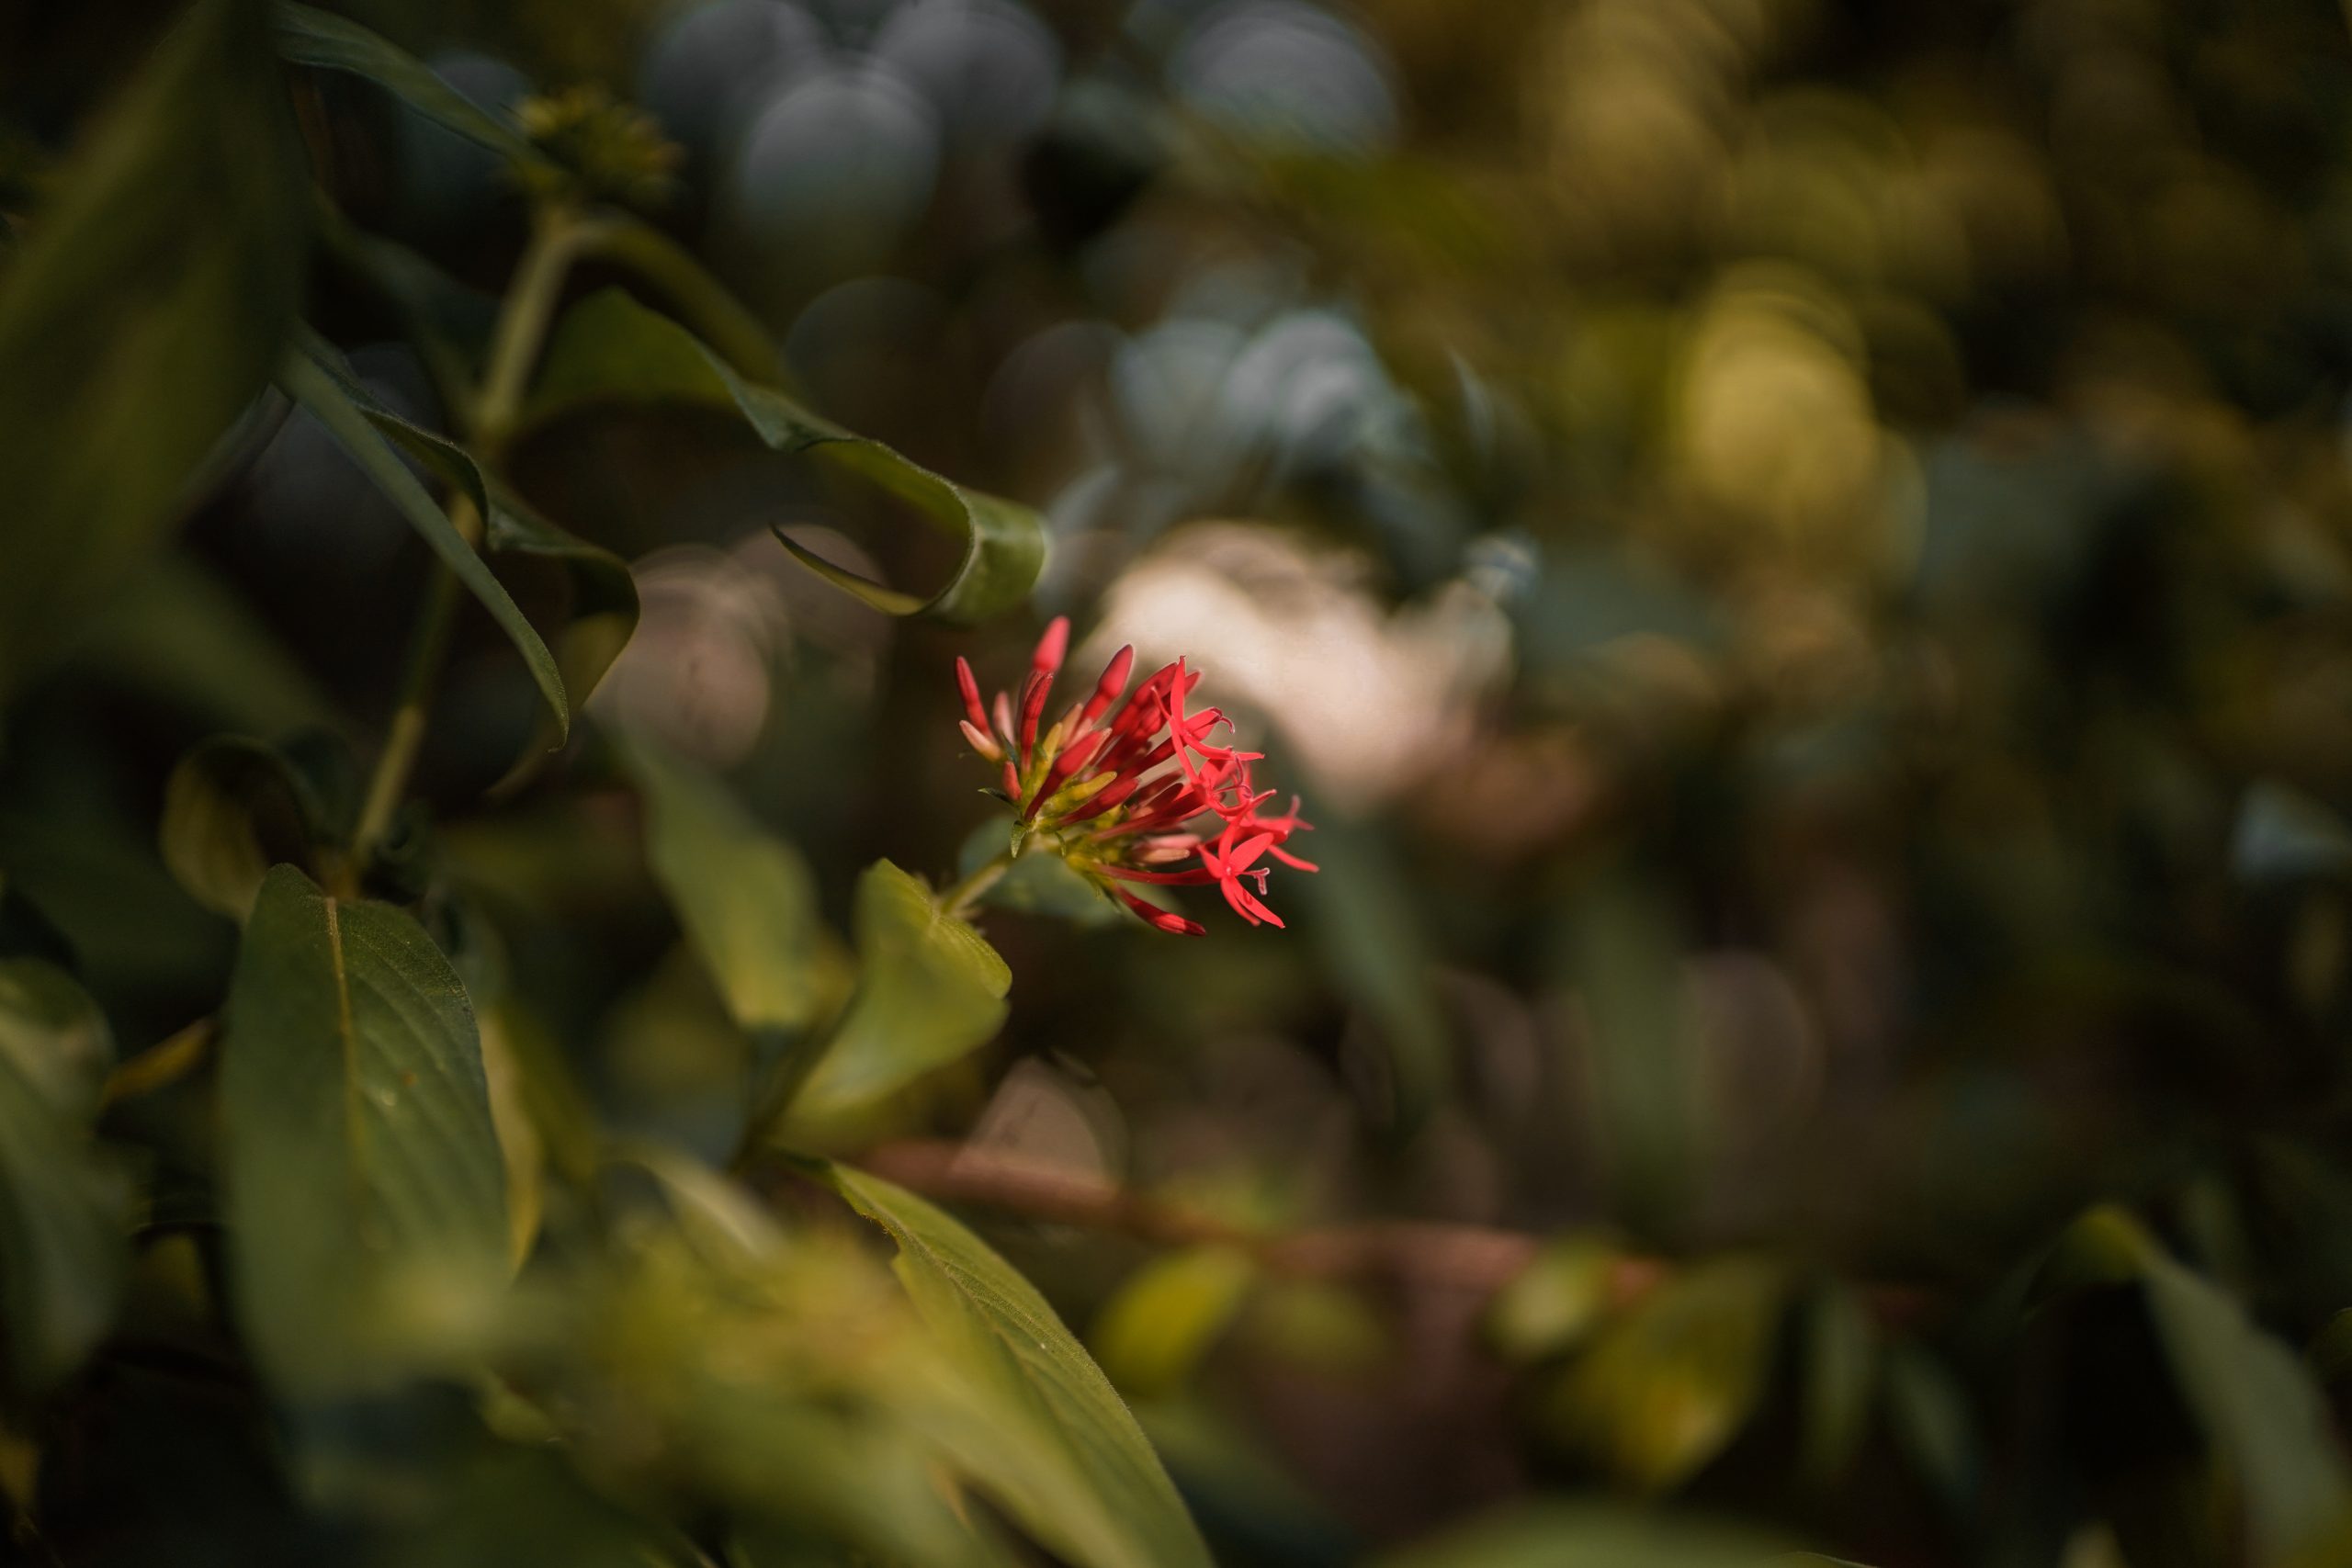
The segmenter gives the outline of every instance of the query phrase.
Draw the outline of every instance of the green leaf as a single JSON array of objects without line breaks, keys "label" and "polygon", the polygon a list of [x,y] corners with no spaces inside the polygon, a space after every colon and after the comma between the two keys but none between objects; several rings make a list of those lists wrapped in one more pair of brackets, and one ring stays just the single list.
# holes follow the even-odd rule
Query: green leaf
[{"label": "green leaf", "polygon": [[1313,906],[1313,931],[1334,979],[1372,1021],[1383,1049],[1385,1100],[1378,1111],[1390,1136],[1410,1136],[1442,1100],[1453,1077],[1453,1046],[1443,1004],[1433,983],[1439,961],[1413,888],[1389,847],[1365,828],[1334,818],[1320,818],[1309,857],[1322,867],[1321,874],[1289,883]]},{"label": "green leaf", "polygon": [[2149,1307],[2183,1393],[2241,1483],[2257,1562],[2278,1562],[2345,1520],[2352,1495],[2324,1401],[2300,1360],[2288,1347],[2255,1325],[2233,1299],[2167,1256],[2152,1257],[2144,1280]]},{"label": "green leaf", "polygon": [[1955,1510],[1967,1507],[1974,1495],[1978,1464],[1975,1427],[1963,1390],[1939,1361],[1914,1347],[1897,1345],[1890,1348],[1884,1359],[1884,1397],[1889,1427],[1917,1470]]},{"label": "green leaf", "polygon": [[1671,1278],[1607,1329],[1566,1371],[1550,1404],[1568,1437],[1632,1484],[1665,1492],[1686,1480],[1718,1453],[1746,1422],[1765,1385],[1788,1280],[1781,1266],[1768,1259],[1730,1258],[1701,1264]]},{"label": "green leaf", "polygon": [[2181,1393],[2243,1489],[2257,1561],[2277,1562],[2344,1523],[2352,1507],[2352,1483],[2333,1434],[2325,1402],[2301,1359],[2286,1345],[2258,1327],[2226,1292],[2174,1259],[2134,1215],[2113,1204],[2086,1212],[2061,1237],[2041,1270],[2034,1291],[2041,1301],[2071,1290],[2138,1281]]},{"label": "green leaf", "polygon": [[[574,709],[590,696],[634,633],[639,609],[633,575],[619,556],[581,539],[547,519],[486,471],[462,446],[403,419],[377,401],[331,344],[305,326],[297,328],[301,349],[391,443],[467,495],[486,522],[483,545],[493,555],[553,562],[566,572],[571,590],[570,609],[556,637],[556,655],[563,690]],[[561,726],[543,723],[541,735],[501,788],[510,788],[563,737]]]},{"label": "green leaf", "polygon": [[1613,1281],[1621,1257],[1618,1248],[1597,1236],[1571,1235],[1547,1242],[1515,1278],[1498,1293],[1487,1315],[1487,1337],[1503,1355],[1514,1360],[1528,1361],[1560,1354],[1577,1347],[1601,1323],[1611,1301]]},{"label": "green leaf", "polygon": [[503,1168],[472,1010],[456,974],[413,919],[390,906],[331,898],[293,866],[277,866],[266,876],[246,927],[229,996],[221,1070],[223,1179],[236,1308],[262,1370],[281,1393],[300,1401],[378,1391],[469,1343],[505,1282],[509,1226]]},{"label": "green leaf", "polygon": [[837,942],[823,925],[813,875],[797,849],[752,818],[722,783],[640,738],[615,736],[616,751],[639,789],[646,816],[646,852],[650,868],[736,1023],[751,1036],[762,1060],[775,1061],[835,1009],[844,986]]},{"label": "green leaf", "polygon": [[816,1121],[865,1108],[923,1074],[964,1056],[994,1036],[1005,1015],[1012,974],[1001,958],[970,923],[945,914],[927,886],[886,860],[868,868],[858,884],[854,919],[859,977],[846,1011],[794,1102],[795,1116]]},{"label": "green leaf", "polygon": [[20,1397],[43,1392],[74,1369],[111,1325],[128,1261],[128,1190],[94,1141],[91,1131],[113,1053],[105,1022],[86,995],[63,971],[40,959],[0,959],[0,1329],[6,1329],[9,1389]]},{"label": "green leaf", "polygon": [[[548,562],[563,570],[571,596],[561,628],[555,635],[554,649],[564,689],[575,707],[589,699],[636,632],[640,607],[634,577],[622,558],[566,531],[536,512],[503,486],[492,485],[485,545],[495,557]],[[510,793],[543,762],[562,739],[563,728],[543,715],[539,733],[493,793]]]},{"label": "green leaf", "polygon": [[570,712],[562,674],[544,641],[482,559],[386,439],[360,404],[319,359],[313,350],[288,354],[281,362],[278,377],[287,392],[312,413],[392,502],[504,631],[522,656],[556,723],[559,740],[568,732]]},{"label": "green leaf", "polygon": [[211,727],[277,735],[334,724],[334,703],[311,674],[232,588],[185,550],[166,549],[130,580],[92,619],[87,640],[76,650],[75,664],[157,694]]},{"label": "green leaf", "polygon": [[1853,1291],[1841,1283],[1829,1282],[1814,1292],[1805,1302],[1803,1323],[1804,1471],[1817,1484],[1834,1481],[1846,1472],[1867,1432],[1875,1388],[1878,1344],[1874,1325]]},{"label": "green leaf", "polygon": [[323,831],[324,811],[307,780],[273,747],[241,737],[213,737],[184,754],[166,782],[158,838],[163,861],[179,885],[205,908],[242,921],[249,911],[269,867],[281,862],[310,867],[312,849]]},{"label": "green leaf", "polygon": [[526,423],[540,423],[578,407],[614,402],[685,402],[736,411],[766,446],[785,453],[809,452],[876,485],[965,546],[961,560],[947,581],[926,596],[873,582],[824,561],[786,539],[783,543],[803,564],[874,607],[897,615],[921,615],[960,624],[978,623],[1024,600],[1045,562],[1045,525],[1032,509],[959,487],[884,446],[821,419],[772,387],[751,381],[686,329],[611,288],[572,307],[556,331],[525,414]]},{"label": "green leaf", "polygon": [[210,455],[265,385],[293,310],[303,265],[305,186],[259,0],[205,0],[168,35],[55,183],[57,201],[39,215],[0,291],[0,489],[7,493],[8,525],[0,530],[0,694],[14,686],[135,568],[185,505]]},{"label": "green leaf", "polygon": [[1236,1318],[1258,1273],[1247,1252],[1232,1246],[1208,1245],[1172,1251],[1146,1263],[1125,1280],[1099,1314],[1090,1337],[1101,1365],[1117,1387],[1140,1399],[1165,1395],[1182,1385]]},{"label": "green leaf", "polygon": [[1787,1546],[1736,1528],[1588,1504],[1541,1502],[1521,1505],[1382,1559],[1382,1568],[1757,1568],[1823,1560],[1791,1553]]},{"label": "green leaf", "polygon": [[[1124,925],[1131,919],[1129,914],[1055,853],[1030,853],[1015,859],[1006,872],[982,893],[979,901],[988,907],[1053,917],[1085,926]],[[958,852],[957,875],[968,877],[1006,851],[1013,818],[1000,813],[982,821],[966,838]]]},{"label": "green leaf", "polygon": [[418,113],[455,133],[504,156],[519,168],[551,170],[557,166],[516,129],[470,102],[423,62],[357,23],[307,6],[282,3],[277,6],[277,52],[292,63],[358,75],[388,90]]},{"label": "green leaf", "polygon": [[895,1268],[924,1322],[987,1398],[988,1425],[956,1445],[959,1458],[1011,1513],[1046,1547],[1089,1568],[1208,1568],[1208,1553],[1157,1455],[1116,1392],[1035,1288],[962,1225],[923,1200],[877,1178],[839,1165],[819,1164],[816,1173],[854,1208],[888,1231],[899,1247]]}]

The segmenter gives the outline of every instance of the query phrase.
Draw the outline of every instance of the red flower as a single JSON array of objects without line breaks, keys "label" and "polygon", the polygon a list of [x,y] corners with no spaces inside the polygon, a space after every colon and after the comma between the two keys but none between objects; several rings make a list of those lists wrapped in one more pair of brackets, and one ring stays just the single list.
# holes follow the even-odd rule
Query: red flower
[{"label": "red flower", "polygon": [[956,671],[965,713],[960,728],[977,753],[1001,768],[1003,793],[1016,813],[1014,854],[1047,847],[1157,930],[1198,935],[1202,926],[1136,897],[1124,884],[1217,885],[1229,906],[1252,924],[1283,924],[1264,901],[1270,868],[1261,859],[1310,873],[1317,868],[1282,848],[1293,833],[1308,829],[1294,796],[1289,812],[1267,817],[1258,810],[1275,792],[1255,790],[1249,766],[1262,757],[1214,742],[1212,735],[1227,721],[1217,707],[1188,712],[1185,705],[1201,678],[1178,659],[1126,692],[1134,650],[1122,647],[1087,695],[1040,733],[1043,715],[1068,649],[1069,622],[1058,616],[1046,628],[1016,700],[1004,691],[985,705],[968,663],[958,658]]}]

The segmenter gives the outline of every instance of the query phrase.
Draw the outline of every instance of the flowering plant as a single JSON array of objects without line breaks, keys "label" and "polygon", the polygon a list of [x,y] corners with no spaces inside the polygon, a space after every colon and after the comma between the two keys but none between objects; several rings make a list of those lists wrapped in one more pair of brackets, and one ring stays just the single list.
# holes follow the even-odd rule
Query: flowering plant
[{"label": "flowering plant", "polygon": [[1185,704],[1202,677],[1178,658],[1127,691],[1135,650],[1125,645],[1110,659],[1090,694],[1039,733],[1044,712],[1068,650],[1069,622],[1057,616],[1041,636],[1018,696],[1001,689],[986,706],[969,662],[958,656],[956,671],[966,713],[960,728],[978,754],[1001,768],[1002,797],[1015,811],[1009,849],[947,897],[952,910],[966,908],[1025,852],[1048,852],[1154,928],[1175,934],[1203,934],[1201,923],[1138,897],[1126,885],[1216,885],[1233,910],[1252,925],[1284,923],[1265,902],[1270,859],[1302,872],[1318,869],[1283,847],[1295,832],[1309,829],[1295,795],[1287,811],[1269,815],[1260,809],[1278,792],[1256,787],[1250,766],[1264,755],[1214,742],[1211,734],[1229,721],[1216,706],[1188,713]]}]

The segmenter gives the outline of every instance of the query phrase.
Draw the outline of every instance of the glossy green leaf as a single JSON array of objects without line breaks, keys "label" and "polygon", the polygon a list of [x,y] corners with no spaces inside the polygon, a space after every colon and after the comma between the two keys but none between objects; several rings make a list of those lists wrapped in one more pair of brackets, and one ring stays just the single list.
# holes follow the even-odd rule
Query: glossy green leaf
[{"label": "glossy green leaf", "polygon": [[821,560],[786,539],[785,544],[805,565],[879,610],[969,624],[1002,612],[1025,599],[1046,559],[1043,521],[1028,507],[964,489],[907,459],[883,445],[854,434],[810,412],[774,388],[750,380],[687,330],[616,289],[605,289],[575,305],[558,327],[525,414],[526,423],[546,421],[574,408],[611,402],[681,402],[734,410],[769,447],[786,453],[808,452],[854,474],[915,508],[923,520],[964,543],[960,562],[945,582],[926,596],[876,583]]},{"label": "glossy green leaf", "polygon": [[813,875],[797,849],[754,819],[722,783],[641,738],[616,737],[616,751],[639,790],[644,806],[647,859],[689,940],[737,1023],[748,1033],[763,1059],[774,1059],[798,1041],[837,1006],[844,985],[835,940],[823,925]]},{"label": "glossy green leaf", "polygon": [[313,846],[322,832],[324,811],[307,780],[274,748],[246,738],[223,736],[207,739],[180,759],[166,782],[157,840],[164,862],[180,886],[205,908],[243,921],[270,866],[283,862],[311,867]]},{"label": "glossy green leaf", "polygon": [[388,90],[426,118],[510,160],[519,167],[553,169],[554,164],[516,129],[467,99],[423,62],[357,23],[311,6],[283,2],[277,6],[277,49],[281,57],[297,64],[356,74]]},{"label": "glossy green leaf", "polygon": [[413,918],[390,905],[334,899],[292,866],[271,870],[248,919],[229,997],[220,1078],[223,1174],[234,1299],[243,1329],[266,1374],[281,1393],[300,1400],[373,1391],[445,1356],[477,1334],[505,1278],[510,1230],[503,1176],[473,1011],[455,972]]},{"label": "glossy green leaf", "polygon": [[38,215],[0,283],[0,488],[7,494],[8,522],[0,531],[0,694],[16,685],[139,565],[187,502],[211,454],[264,388],[292,313],[303,265],[305,189],[260,0],[206,0],[168,34],[55,181],[56,201]]},{"label": "glossy green leaf", "polygon": [[953,1443],[958,1458],[1023,1526],[1047,1547],[1086,1568],[1207,1568],[1208,1553],[1156,1453],[1114,1389],[1034,1287],[962,1225],[930,1203],[882,1179],[840,1165],[820,1165],[816,1171],[853,1206],[889,1233],[899,1247],[895,1267],[923,1320],[985,1398],[985,1423]]},{"label": "glossy green leaf", "polygon": [[1566,1435],[1629,1483],[1652,1491],[1665,1491],[1681,1483],[1718,1453],[1746,1422],[1765,1385],[1788,1283],[1781,1265],[1763,1258],[1727,1258],[1700,1264],[1669,1279],[1608,1327],[1565,1372],[1550,1405]]},{"label": "glossy green leaf", "polygon": [[1184,1383],[1238,1314],[1258,1274],[1250,1254],[1232,1246],[1209,1245],[1171,1251],[1143,1264],[1121,1286],[1097,1317],[1090,1338],[1100,1364],[1117,1387],[1140,1399],[1166,1395]]},{"label": "glossy green leaf", "polygon": [[562,675],[545,642],[489,568],[344,385],[310,352],[296,352],[284,357],[277,374],[287,392],[311,412],[386,495],[465,587],[482,604],[517,649],[556,723],[559,739],[569,731],[570,711]]},{"label": "glossy green leaf", "polygon": [[923,1074],[958,1059],[992,1038],[1004,1019],[1012,975],[1001,958],[969,922],[946,915],[927,886],[886,860],[868,868],[858,884],[854,920],[859,975],[846,1010],[794,1103],[796,1116],[818,1120],[866,1107]]},{"label": "glossy green leaf", "polygon": [[91,1130],[113,1054],[106,1024],[92,1001],[63,971],[40,959],[0,959],[0,1336],[6,1343],[9,1390],[20,1397],[43,1392],[74,1369],[109,1327],[119,1297],[128,1258],[128,1190],[93,1140]]}]

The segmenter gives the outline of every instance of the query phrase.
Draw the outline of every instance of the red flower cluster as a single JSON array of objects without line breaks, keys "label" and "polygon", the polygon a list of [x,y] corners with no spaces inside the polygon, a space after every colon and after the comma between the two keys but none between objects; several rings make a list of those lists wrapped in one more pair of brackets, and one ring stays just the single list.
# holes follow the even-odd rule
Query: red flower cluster
[{"label": "red flower cluster", "polygon": [[969,664],[959,656],[956,668],[966,711],[962,730],[978,754],[1001,765],[1003,794],[1016,810],[1015,852],[1046,845],[1156,929],[1199,935],[1202,925],[1138,898],[1121,884],[1217,885],[1231,908],[1251,923],[1284,924],[1263,902],[1271,860],[1309,873],[1317,868],[1283,849],[1292,833],[1307,829],[1294,796],[1289,811],[1267,816],[1260,810],[1276,792],[1255,790],[1250,766],[1262,756],[1216,744],[1209,738],[1225,718],[1216,707],[1188,713],[1184,705],[1200,678],[1179,660],[1145,679],[1121,702],[1133,665],[1133,648],[1121,648],[1089,694],[1039,734],[1046,704],[1067,651],[1069,623],[1057,616],[1042,636],[1017,699],[1001,690],[986,707]]}]

